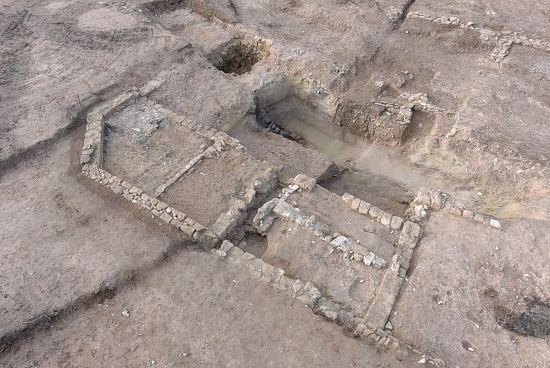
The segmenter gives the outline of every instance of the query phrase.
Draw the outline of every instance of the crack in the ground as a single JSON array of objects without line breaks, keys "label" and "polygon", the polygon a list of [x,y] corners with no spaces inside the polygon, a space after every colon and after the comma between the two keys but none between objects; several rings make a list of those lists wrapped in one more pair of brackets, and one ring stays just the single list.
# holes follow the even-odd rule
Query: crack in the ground
[{"label": "crack in the ground", "polygon": [[0,357],[9,352],[12,347],[16,346],[40,332],[45,330],[55,325],[72,314],[84,311],[97,304],[102,303],[106,300],[111,299],[128,287],[138,282],[141,277],[148,274],[153,270],[170,260],[184,249],[183,242],[178,240],[173,240],[164,252],[149,263],[141,267],[120,272],[109,279],[104,281],[97,289],[87,294],[82,295],[59,308],[43,312],[36,316],[24,322],[24,327],[5,332],[0,338]]},{"label": "crack in the ground", "polygon": [[401,14],[395,22],[393,26],[393,30],[396,30],[400,28],[400,27],[407,17],[408,13],[409,13],[410,9],[415,2],[417,0],[408,0],[404,5]]},{"label": "crack in the ground", "polygon": [[239,17],[239,13],[237,8],[233,0],[227,0],[229,1],[229,5],[231,9],[234,13],[237,19]]}]

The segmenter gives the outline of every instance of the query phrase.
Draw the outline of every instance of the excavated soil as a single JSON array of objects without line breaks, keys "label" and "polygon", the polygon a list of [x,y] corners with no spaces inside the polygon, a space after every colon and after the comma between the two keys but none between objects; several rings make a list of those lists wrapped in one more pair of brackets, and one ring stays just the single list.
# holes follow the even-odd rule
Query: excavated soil
[{"label": "excavated soil", "polygon": [[64,1],[6,0],[0,6],[0,367],[477,367],[549,367],[550,357],[550,89],[550,11],[545,1],[326,0],[198,0]]}]

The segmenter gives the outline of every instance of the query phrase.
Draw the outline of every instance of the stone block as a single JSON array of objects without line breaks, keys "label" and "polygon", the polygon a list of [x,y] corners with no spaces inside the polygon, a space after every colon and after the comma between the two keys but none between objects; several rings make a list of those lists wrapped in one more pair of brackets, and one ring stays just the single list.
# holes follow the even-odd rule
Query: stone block
[{"label": "stone block", "polygon": [[204,229],[200,231],[195,231],[194,235],[193,233],[193,238],[197,240],[203,247],[207,249],[211,249],[215,247],[219,242],[219,238],[211,231],[207,229]]},{"label": "stone block", "polygon": [[361,201],[359,206],[358,211],[361,214],[366,215],[368,214],[371,207],[371,204],[367,202],[363,201]]},{"label": "stone block", "polygon": [[330,245],[334,247],[335,248],[349,247],[351,250],[351,241],[346,237],[342,235],[340,235],[338,236],[330,242]]},{"label": "stone block", "polygon": [[182,223],[179,228],[185,235],[191,238],[192,238],[195,231],[195,229],[191,226],[185,223]]},{"label": "stone block", "polygon": [[368,252],[368,249],[362,245],[357,243],[358,242],[351,242],[351,250],[356,254],[364,255],[365,254]]},{"label": "stone block", "polygon": [[351,206],[351,202],[356,198],[354,196],[348,193],[344,193],[342,196],[342,198],[343,202],[349,206]]},{"label": "stone block", "polygon": [[285,275],[283,275],[278,282],[274,283],[273,282],[273,286],[277,289],[282,290],[288,290],[291,286],[294,281],[294,280],[290,278]]},{"label": "stone block", "polygon": [[262,276],[266,278],[269,281],[271,281],[273,274],[274,270],[275,272],[275,267],[268,263],[262,261],[261,272],[262,272]]},{"label": "stone block", "polygon": [[390,227],[395,230],[400,230],[403,223],[403,219],[401,217],[397,216],[392,216],[391,222],[390,223]]},{"label": "stone block", "polygon": [[275,267],[272,273],[271,278],[271,282],[276,283],[280,282],[285,273],[285,272],[283,269]]},{"label": "stone block", "polygon": [[389,227],[391,223],[392,216],[390,213],[384,212],[384,213],[380,220],[381,224],[387,227]]},{"label": "stone block", "polygon": [[384,214],[384,212],[383,210],[376,206],[372,206],[369,210],[369,216],[370,216],[375,219],[381,219]]},{"label": "stone block", "polygon": [[370,252],[366,253],[363,258],[363,263],[367,266],[371,266],[373,262],[376,258],[376,256],[374,253]]},{"label": "stone block", "polygon": [[298,279],[296,279],[291,285],[289,289],[288,289],[290,297],[297,297],[300,295],[302,295],[305,284],[300,280]]},{"label": "stone block", "polygon": [[485,217],[480,214],[475,214],[474,217],[474,221],[480,222],[481,223],[485,222]]},{"label": "stone block", "polygon": [[306,191],[310,191],[314,189],[316,184],[316,180],[304,174],[298,174],[293,180],[293,184],[297,185],[302,189]]},{"label": "stone block", "polygon": [[313,283],[307,282],[304,287],[302,293],[297,298],[297,300],[303,303],[307,306],[309,307],[313,307],[321,296],[321,295],[320,291],[312,284]]},{"label": "stone block", "polygon": [[162,213],[160,217],[161,220],[167,223],[170,223],[172,220],[172,216],[167,213]]},{"label": "stone block", "polygon": [[274,217],[272,214],[274,207],[279,203],[280,199],[272,199],[261,206],[258,210],[256,215],[253,220],[253,225],[256,230],[261,234],[265,234],[269,229],[272,225],[274,221]]},{"label": "stone block", "polygon": [[405,246],[414,249],[416,246],[419,239],[421,235],[421,229],[419,225],[410,221],[406,221],[403,226],[403,228],[400,234],[399,240],[398,242],[399,246]]},{"label": "stone block", "polygon": [[241,248],[235,247],[233,247],[226,251],[227,256],[231,258],[232,259],[240,259],[243,253],[244,253]]},{"label": "stone block", "polygon": [[158,211],[162,211],[166,209],[168,206],[167,204],[161,201],[159,201],[155,206],[155,207]]},{"label": "stone block", "polygon": [[502,226],[500,222],[498,220],[494,219],[490,219],[489,221],[489,225],[494,228],[501,230],[502,230]]},{"label": "stone block", "polygon": [[386,263],[385,259],[381,257],[377,256],[376,255],[373,261],[372,260],[371,266],[377,269],[382,269],[385,267]]},{"label": "stone block", "polygon": [[243,199],[246,204],[246,206],[250,206],[254,200],[255,196],[256,196],[256,192],[254,189],[250,188],[247,188],[245,192],[243,198]]},{"label": "stone block", "polygon": [[338,304],[334,303],[323,297],[320,297],[314,309],[314,311],[318,314],[331,321],[336,321],[338,315],[343,308]]},{"label": "stone block", "polygon": [[172,211],[172,216],[178,220],[180,221],[184,221],[187,216],[186,215],[186,214],[178,210],[174,209]]}]

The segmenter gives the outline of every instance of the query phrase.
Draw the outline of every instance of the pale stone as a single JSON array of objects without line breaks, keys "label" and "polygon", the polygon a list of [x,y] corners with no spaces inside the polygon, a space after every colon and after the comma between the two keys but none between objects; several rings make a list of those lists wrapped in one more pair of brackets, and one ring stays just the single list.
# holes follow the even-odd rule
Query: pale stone
[{"label": "pale stone", "polygon": [[397,230],[401,229],[402,223],[403,225],[403,220],[401,217],[397,216],[393,216],[391,220],[390,226],[392,229]]},{"label": "pale stone", "polygon": [[374,260],[373,260],[371,265],[376,268],[378,269],[382,269],[386,265],[386,261],[381,257],[376,256]]},{"label": "pale stone", "polygon": [[501,230],[502,228],[502,226],[498,220],[494,219],[490,219],[489,222],[490,226],[497,229]]},{"label": "pale stone", "polygon": [[474,219],[476,221],[482,223],[486,220],[485,219],[482,215],[478,214],[475,214]]},{"label": "pale stone", "polygon": [[160,217],[161,220],[167,223],[170,223],[172,221],[172,217],[168,214],[167,213],[163,213]]},{"label": "pale stone", "polygon": [[292,284],[290,288],[289,287],[289,292],[290,296],[295,297],[299,296],[304,288],[305,285],[304,284],[301,280],[297,279],[292,283]]},{"label": "pale stone", "polygon": [[376,206],[372,206],[369,211],[369,215],[372,217],[376,219],[380,219],[383,216],[384,212],[383,210]]},{"label": "pale stone", "polygon": [[448,210],[449,213],[453,215],[459,216],[463,216],[462,215],[463,210],[459,207],[455,206],[451,206]]},{"label": "pale stone", "polygon": [[342,196],[342,199],[345,204],[350,205],[351,205],[351,203],[355,198],[354,196],[348,193],[344,193]]},{"label": "pale stone", "polygon": [[302,189],[306,191],[310,191],[314,189],[316,184],[316,183],[315,179],[308,176],[304,174],[298,174],[293,180],[294,184],[299,186]]},{"label": "pale stone", "polygon": [[349,243],[349,239],[347,237],[340,235],[330,242],[331,243],[329,244],[336,248],[337,248],[345,244]]},{"label": "pale stone", "polygon": [[234,244],[227,240],[224,240],[221,245],[220,248],[220,250],[224,252],[228,252],[230,249],[234,247]]},{"label": "pale stone", "polygon": [[247,205],[250,205],[253,201],[256,195],[256,191],[254,189],[250,188],[248,188],[245,192],[243,197],[244,201]]},{"label": "pale stone", "polygon": [[382,217],[380,221],[383,226],[389,227],[391,222],[392,216],[392,215],[386,212]]},{"label": "pale stone", "polygon": [[425,208],[425,205],[416,205],[414,209],[416,216],[420,219],[427,217],[427,212]]},{"label": "pale stone", "polygon": [[375,259],[376,257],[375,253],[369,252],[365,255],[364,254],[363,262],[365,265],[370,266]]},{"label": "pale stone", "polygon": [[355,211],[357,211],[358,210],[361,203],[361,200],[359,198],[355,198],[351,203],[351,209]]},{"label": "pale stone", "polygon": [[183,223],[184,224],[181,224],[179,228],[183,233],[189,237],[192,237],[194,233],[195,229],[191,226],[187,224]]},{"label": "pale stone", "polygon": [[363,201],[362,200],[359,206],[358,211],[360,214],[367,215],[371,206],[371,204],[367,202]]},{"label": "pale stone", "polygon": [[162,202],[159,201],[156,205],[155,208],[160,211],[164,210],[169,206],[166,203]]}]

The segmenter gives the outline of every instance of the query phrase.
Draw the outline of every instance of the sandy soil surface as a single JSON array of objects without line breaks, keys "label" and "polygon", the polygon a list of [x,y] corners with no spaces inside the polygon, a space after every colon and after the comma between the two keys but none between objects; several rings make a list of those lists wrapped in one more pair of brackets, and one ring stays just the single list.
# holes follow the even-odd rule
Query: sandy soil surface
[{"label": "sandy soil surface", "polygon": [[[469,1],[390,0],[194,0],[64,1],[8,0],[0,3],[0,362],[1,367],[249,367],[268,366],[301,367],[547,367],[550,360],[550,274],[548,270],[550,222],[550,9],[544,1],[476,0]],[[122,188],[122,180],[135,181],[149,194],[212,143],[211,136],[222,130],[241,142],[243,150],[218,146],[214,156],[197,162],[159,197],[189,215],[188,223],[212,226],[223,213],[229,239],[250,253],[248,260],[270,270],[275,267],[319,289],[312,304],[298,303],[301,283],[292,283],[289,294],[257,280],[257,270],[227,263],[225,235],[215,239],[215,253],[201,249],[171,208],[143,203],[139,188]],[[388,263],[380,269],[365,271],[349,261],[347,251],[329,247],[336,234],[312,235],[310,222],[285,223],[262,205],[274,198],[291,206],[379,253]],[[342,195],[347,192],[410,222],[396,230],[344,203]],[[133,108],[102,110],[129,89],[134,91]],[[257,178],[267,166],[273,167],[273,187]],[[119,195],[112,187],[104,173],[121,176]],[[339,302],[354,313],[342,315],[325,306]],[[424,187],[432,190],[426,205],[418,191]],[[252,220],[261,214],[266,230],[261,232]],[[205,139],[195,136],[197,130],[209,133]],[[141,88],[152,80],[154,89]]]},{"label": "sandy soil surface", "polygon": [[136,220],[130,208],[116,198],[106,196],[81,178],[71,165],[71,155],[75,156],[77,146],[82,143],[78,134],[71,134],[50,146],[35,157],[18,165],[2,176],[0,183],[2,200],[6,205],[2,206],[1,249],[2,285],[1,326],[2,336],[13,334],[17,331],[47,320],[59,311],[79,303],[79,299],[84,299],[110,288],[116,289],[137,270],[150,267],[182,242],[156,226]]},{"label": "sandy soil surface", "polygon": [[42,367],[72,366],[87,367],[137,366],[154,367],[242,367],[309,366],[314,367],[335,366],[348,366],[405,367],[402,363],[370,350],[360,342],[344,335],[338,327],[312,315],[303,305],[272,289],[256,284],[246,269],[234,269],[219,261],[215,257],[200,251],[186,249],[154,271],[136,280],[136,285],[129,287],[112,299],[107,299],[60,322],[58,327],[39,333],[31,344],[4,355],[2,364],[7,367],[30,367],[38,365]]}]

